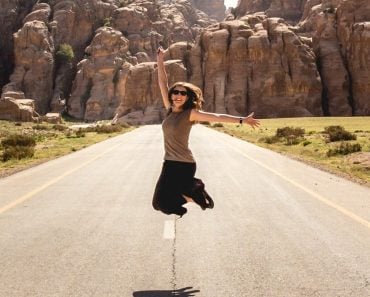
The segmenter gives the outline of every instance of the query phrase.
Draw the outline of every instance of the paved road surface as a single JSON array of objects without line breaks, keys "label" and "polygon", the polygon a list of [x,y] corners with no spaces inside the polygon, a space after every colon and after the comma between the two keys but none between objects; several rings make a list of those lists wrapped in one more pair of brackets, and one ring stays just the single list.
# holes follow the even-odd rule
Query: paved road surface
[{"label": "paved road surface", "polygon": [[203,211],[195,205],[188,205],[189,213],[180,219],[155,212],[151,207],[152,192],[161,168],[163,150],[160,126],[147,126],[45,164],[0,180],[0,297],[46,296],[147,297],[191,296],[200,297],[238,297],[341,296],[370,297],[370,190],[257,147],[198,125],[192,131],[191,145],[198,162],[197,176],[203,179],[215,202],[214,210]]}]

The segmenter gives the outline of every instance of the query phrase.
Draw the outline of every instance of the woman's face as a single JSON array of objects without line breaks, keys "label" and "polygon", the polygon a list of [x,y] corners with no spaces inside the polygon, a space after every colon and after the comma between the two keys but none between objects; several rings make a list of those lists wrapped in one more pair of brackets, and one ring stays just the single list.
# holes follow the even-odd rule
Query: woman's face
[{"label": "woman's face", "polygon": [[173,90],[172,89],[171,97],[173,104],[174,107],[177,108],[181,108],[185,103],[188,98],[186,88],[182,86],[175,86]]}]

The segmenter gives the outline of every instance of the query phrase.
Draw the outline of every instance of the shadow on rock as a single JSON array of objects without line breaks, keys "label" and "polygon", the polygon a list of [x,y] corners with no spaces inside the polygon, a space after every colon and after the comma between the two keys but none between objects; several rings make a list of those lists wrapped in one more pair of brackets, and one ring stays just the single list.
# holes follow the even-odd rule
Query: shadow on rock
[{"label": "shadow on rock", "polygon": [[199,293],[200,291],[199,290],[195,290],[194,291],[192,287],[185,287],[185,288],[174,290],[155,290],[141,291],[137,291],[133,293],[133,297],[176,297],[174,296],[181,297],[196,297],[195,293]]}]

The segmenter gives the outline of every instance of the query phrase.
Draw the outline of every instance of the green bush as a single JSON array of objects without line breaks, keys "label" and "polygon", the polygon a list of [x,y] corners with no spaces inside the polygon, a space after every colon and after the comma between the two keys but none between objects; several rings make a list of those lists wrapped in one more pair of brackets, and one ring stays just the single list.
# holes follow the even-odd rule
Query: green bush
[{"label": "green bush", "polygon": [[8,147],[17,146],[23,146],[34,147],[36,144],[36,142],[33,136],[24,135],[16,134],[11,134],[2,140],[1,143],[4,148]]},{"label": "green bush", "polygon": [[5,162],[11,159],[16,159],[29,158],[33,157],[35,150],[36,143],[35,139],[31,136],[15,134],[11,134],[2,140],[1,144],[3,148],[2,160]]},{"label": "green bush", "polygon": [[325,130],[324,134],[328,134],[329,140],[329,142],[342,141],[352,140],[356,140],[356,135],[351,133],[347,131],[341,126],[329,126],[324,128]]},{"label": "green bush", "polygon": [[214,127],[220,127],[220,128],[225,126],[221,123],[215,123],[211,126]]},{"label": "green bush", "polygon": [[95,127],[95,132],[100,133],[110,133],[121,132],[123,128],[119,125],[99,125]]},{"label": "green bush", "polygon": [[122,130],[125,126],[125,124],[119,124],[117,125],[100,125],[84,128],[83,131],[87,132],[106,133],[110,133],[121,132]]},{"label": "green bush", "polygon": [[361,151],[362,149],[361,145],[358,143],[350,144],[352,143],[345,142],[341,142],[340,145],[333,149],[329,149],[327,152],[327,156],[330,157],[336,155],[345,155]]},{"label": "green bush", "polygon": [[70,62],[74,59],[74,55],[73,48],[68,44],[61,44],[56,54],[56,58],[59,62],[63,62],[65,63]]},{"label": "green bush", "polygon": [[15,146],[13,147],[9,147],[5,148],[3,153],[2,158],[3,162],[5,162],[11,159],[17,159],[19,160],[25,158],[32,158],[34,155],[35,150],[34,147],[19,146]]},{"label": "green bush", "polygon": [[112,17],[106,17],[108,18],[104,18],[103,21],[103,26],[106,27],[110,27],[112,22]]},{"label": "green bush", "polygon": [[286,142],[287,145],[295,145],[301,142],[305,133],[305,131],[303,128],[295,127],[284,127],[282,128],[278,128],[275,135],[278,138],[284,138]]},{"label": "green bush", "polygon": [[276,132],[276,136],[279,137],[283,137],[285,138],[294,136],[295,137],[303,137],[305,133],[305,131],[303,128],[295,127],[285,127],[281,128],[278,128]]}]

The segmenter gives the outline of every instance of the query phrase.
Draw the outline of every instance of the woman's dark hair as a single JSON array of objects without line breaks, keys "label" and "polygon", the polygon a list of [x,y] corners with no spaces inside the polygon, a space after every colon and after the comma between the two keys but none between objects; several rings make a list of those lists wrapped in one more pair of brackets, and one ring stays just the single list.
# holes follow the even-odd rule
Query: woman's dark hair
[{"label": "woman's dark hair", "polygon": [[183,106],[184,110],[188,109],[192,109],[194,108],[201,111],[203,100],[204,102],[202,92],[199,88],[194,85],[190,83],[184,82],[176,82],[175,84],[171,86],[168,92],[168,97],[171,104],[173,103],[171,96],[172,95],[175,88],[175,87],[179,86],[184,87],[187,91],[187,99]]}]

